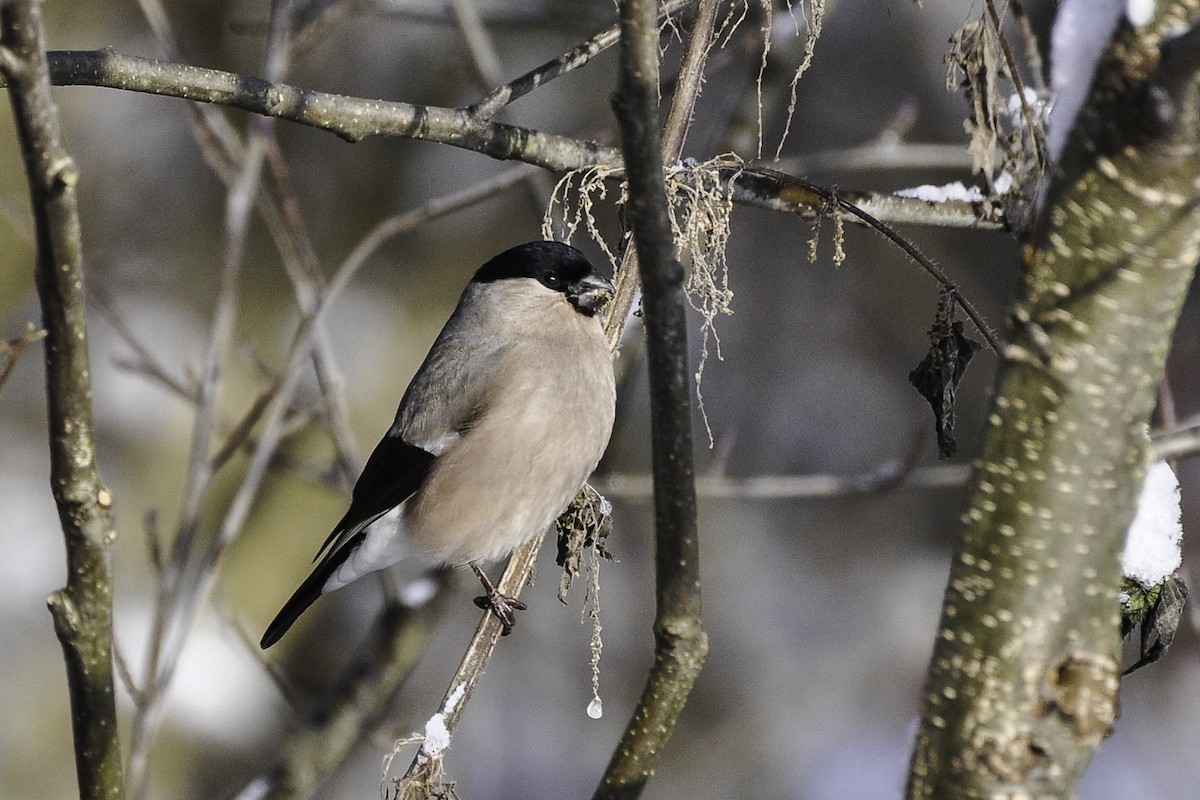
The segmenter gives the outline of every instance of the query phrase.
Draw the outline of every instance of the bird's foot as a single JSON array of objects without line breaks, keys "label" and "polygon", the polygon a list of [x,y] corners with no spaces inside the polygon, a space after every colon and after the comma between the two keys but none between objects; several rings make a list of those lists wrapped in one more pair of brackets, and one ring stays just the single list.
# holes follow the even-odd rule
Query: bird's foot
[{"label": "bird's foot", "polygon": [[474,564],[470,564],[487,594],[474,598],[475,606],[485,610],[489,610],[495,615],[502,625],[501,635],[506,636],[511,633],[516,620],[515,612],[526,610],[528,605],[518,599],[504,594],[498,591],[484,572]]}]

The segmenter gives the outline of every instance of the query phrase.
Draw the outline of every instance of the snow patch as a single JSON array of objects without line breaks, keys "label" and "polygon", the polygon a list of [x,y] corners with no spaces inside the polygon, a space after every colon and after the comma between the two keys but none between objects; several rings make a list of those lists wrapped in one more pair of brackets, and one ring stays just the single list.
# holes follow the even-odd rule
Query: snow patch
[{"label": "snow patch", "polygon": [[1013,176],[1008,171],[1004,170],[999,173],[993,182],[993,189],[997,195],[1004,195],[1012,188],[1013,182]]},{"label": "snow patch", "polygon": [[899,190],[893,193],[897,197],[912,198],[933,203],[951,201],[981,202],[984,198],[982,191],[976,186],[966,187],[960,180],[940,186],[935,186],[927,184]]},{"label": "snow patch", "polygon": [[1142,27],[1146,25],[1153,19],[1156,8],[1155,0],[1127,0],[1126,11],[1126,16],[1132,25],[1138,27]]},{"label": "snow patch", "polygon": [[432,716],[425,725],[424,740],[421,751],[429,758],[437,755],[449,746],[451,737],[445,723],[445,714],[439,713]]},{"label": "snow patch", "polygon": [[460,683],[450,692],[445,701],[443,707],[443,713],[448,714],[454,713],[465,694],[467,688],[465,683]]},{"label": "snow patch", "polygon": [[1181,565],[1180,543],[1182,536],[1179,481],[1168,463],[1160,461],[1152,465],[1148,471],[1138,503],[1135,517],[1130,526],[1121,560],[1122,574],[1147,588],[1160,584]]}]

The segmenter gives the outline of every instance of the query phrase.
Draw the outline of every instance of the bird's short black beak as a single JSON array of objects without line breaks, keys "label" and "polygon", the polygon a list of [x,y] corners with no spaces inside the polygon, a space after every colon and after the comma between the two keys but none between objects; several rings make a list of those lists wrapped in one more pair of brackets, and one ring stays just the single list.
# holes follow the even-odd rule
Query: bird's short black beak
[{"label": "bird's short black beak", "polygon": [[570,285],[567,296],[572,305],[582,313],[591,316],[601,311],[613,296],[615,289],[611,281],[598,273],[593,273]]}]

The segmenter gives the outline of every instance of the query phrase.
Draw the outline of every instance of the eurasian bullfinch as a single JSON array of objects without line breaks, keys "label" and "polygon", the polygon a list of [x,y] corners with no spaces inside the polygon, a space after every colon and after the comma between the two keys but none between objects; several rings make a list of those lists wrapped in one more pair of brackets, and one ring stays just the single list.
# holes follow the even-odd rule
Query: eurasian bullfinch
[{"label": "eurasian bullfinch", "polygon": [[492,258],[477,271],[404,394],[394,422],[370,456],[354,488],[349,508],[318,551],[319,564],[279,612],[260,642],[264,649],[275,643],[319,596],[408,557],[427,565],[471,566],[484,584],[490,606],[510,631],[514,610],[525,606],[497,593],[477,565],[505,557],[524,542],[542,534],[577,494],[605,451],[613,427],[615,408],[614,371],[598,313],[612,296],[614,286],[575,248],[549,240],[515,246]]}]

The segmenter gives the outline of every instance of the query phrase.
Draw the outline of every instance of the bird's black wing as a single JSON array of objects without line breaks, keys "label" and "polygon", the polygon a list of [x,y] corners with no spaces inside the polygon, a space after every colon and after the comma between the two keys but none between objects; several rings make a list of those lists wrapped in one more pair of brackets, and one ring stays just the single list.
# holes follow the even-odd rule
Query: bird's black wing
[{"label": "bird's black wing", "polygon": [[351,506],[317,553],[320,562],[287,602],[266,630],[260,644],[264,650],[280,639],[298,618],[320,595],[329,578],[347,559],[361,543],[367,526],[409,498],[420,486],[428,474],[435,457],[429,452],[404,441],[390,431],[375,448],[355,486]]},{"label": "bird's black wing", "polygon": [[405,501],[417,491],[427,476],[435,456],[420,447],[408,443],[390,430],[374,449],[354,487],[350,507],[319,549],[314,561],[333,546],[327,557],[342,549],[340,540],[347,540],[377,519]]}]

